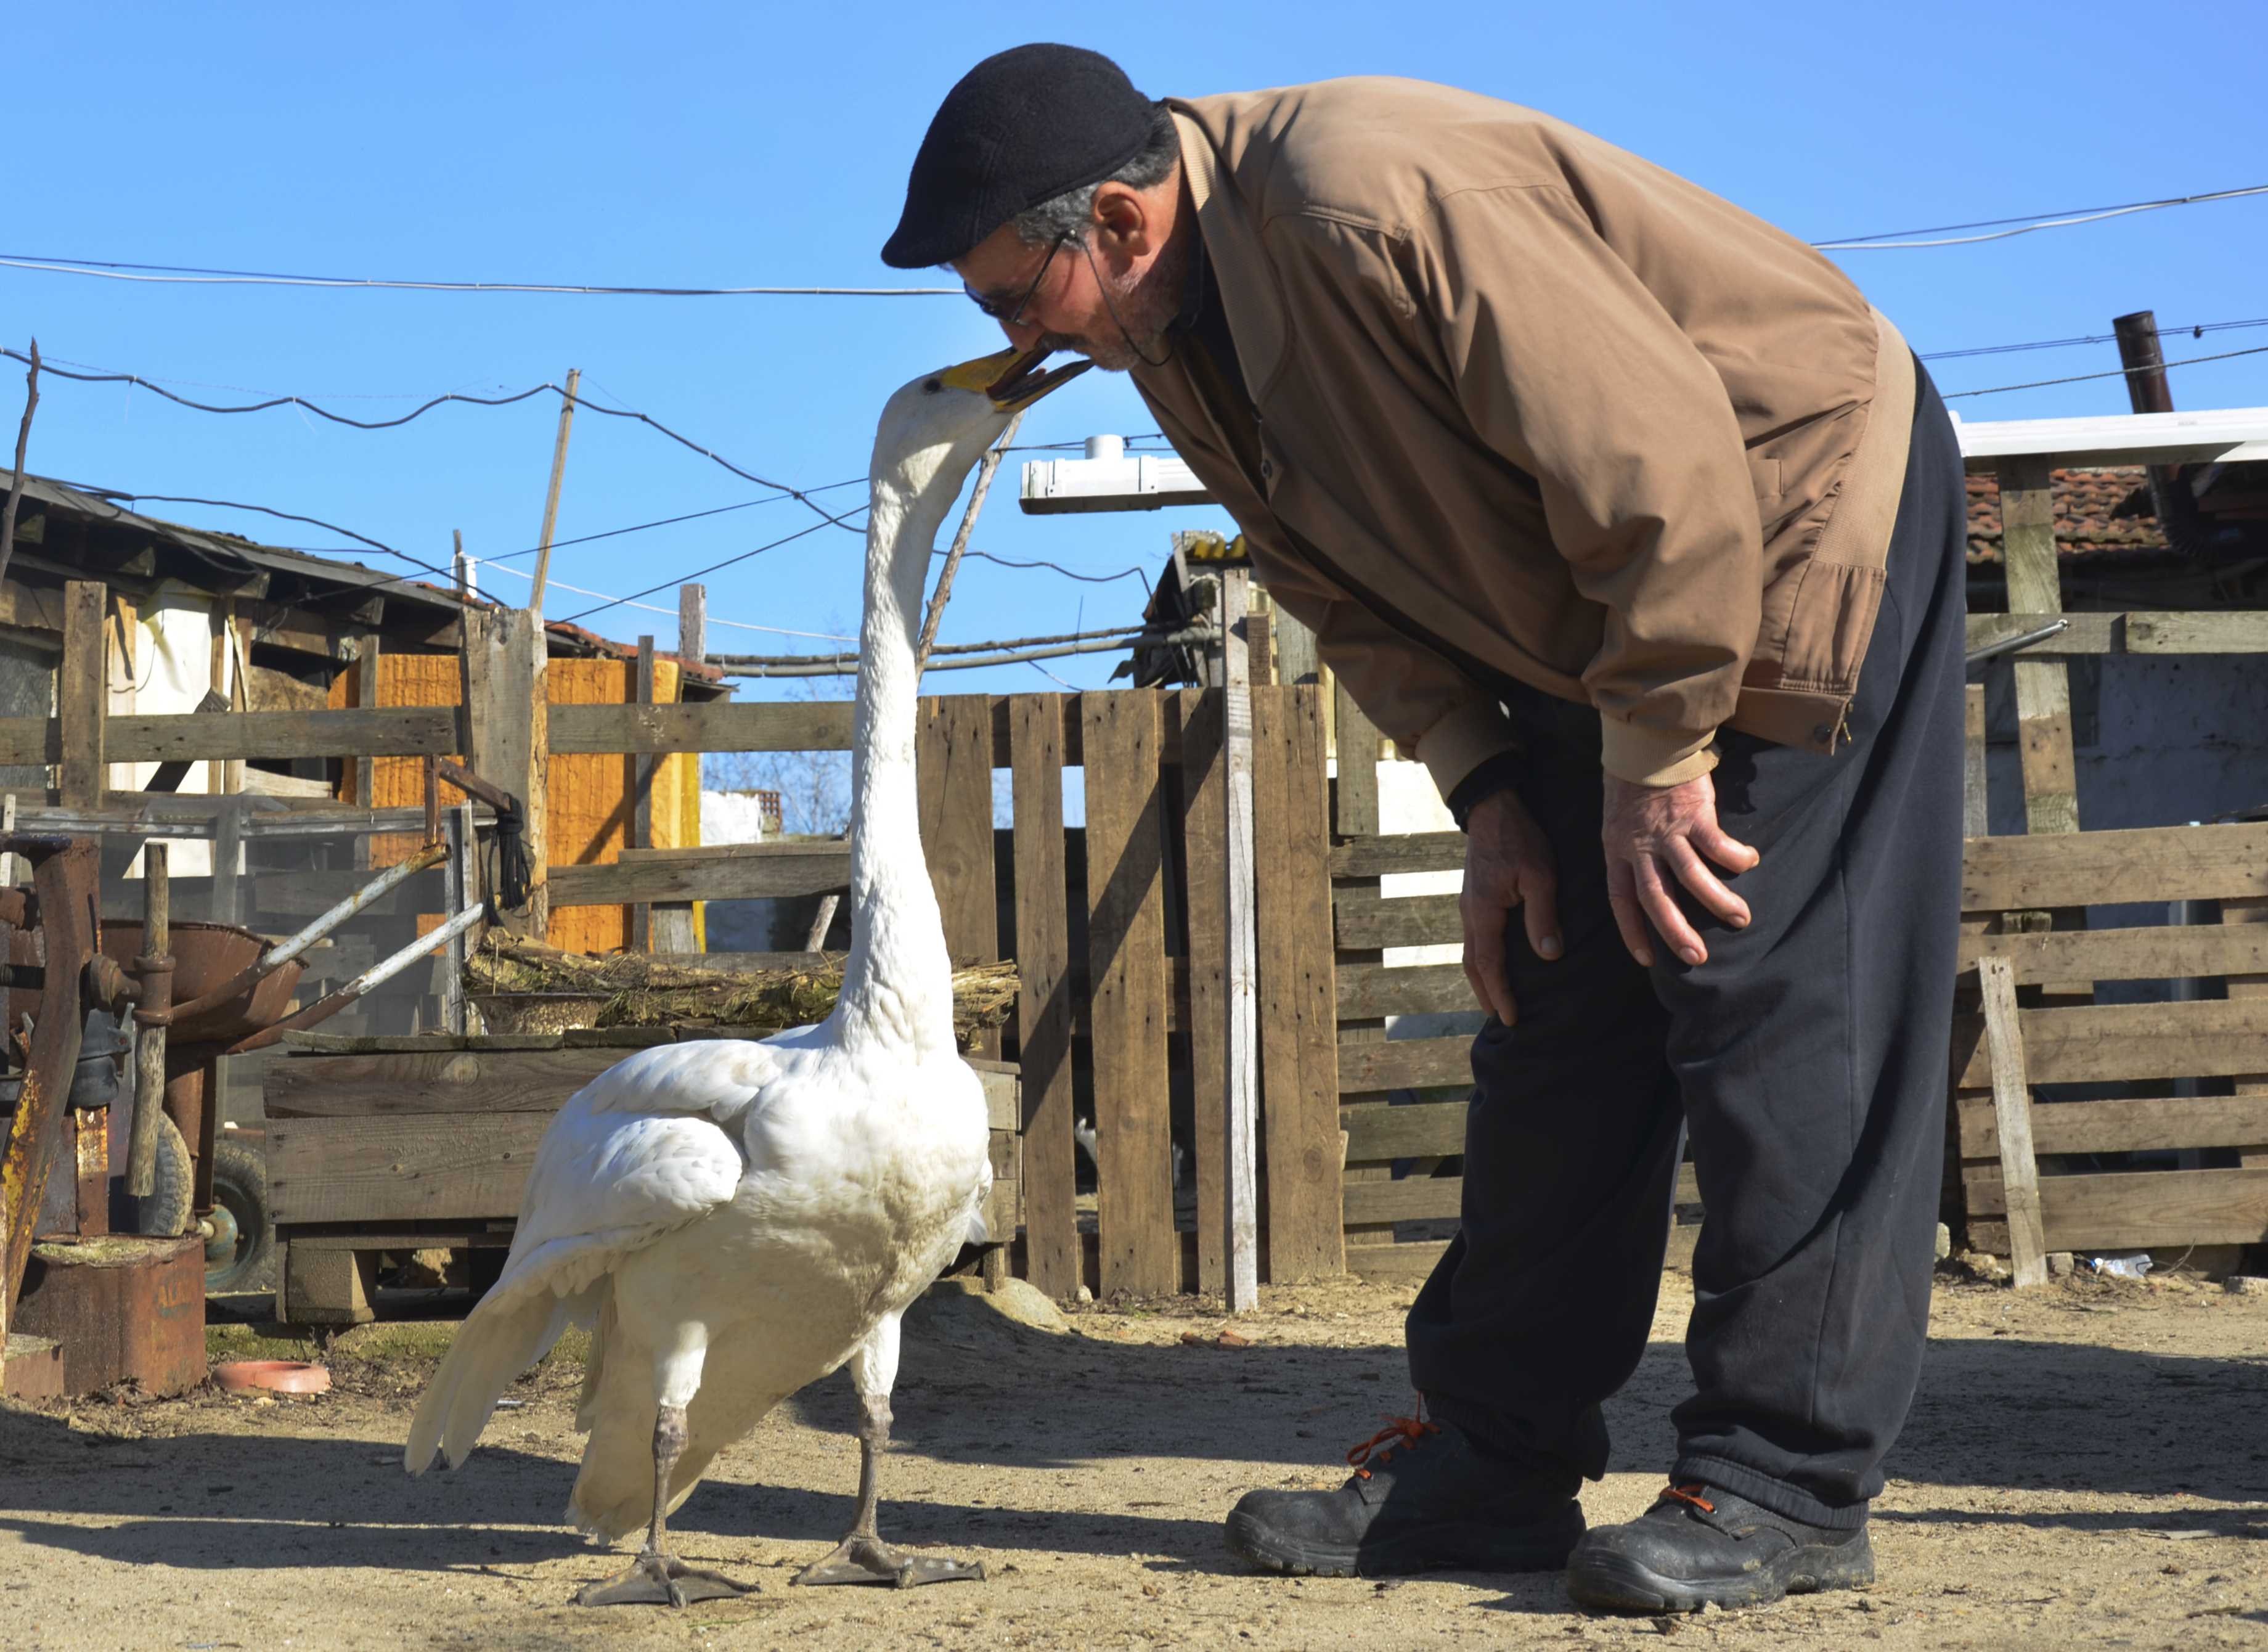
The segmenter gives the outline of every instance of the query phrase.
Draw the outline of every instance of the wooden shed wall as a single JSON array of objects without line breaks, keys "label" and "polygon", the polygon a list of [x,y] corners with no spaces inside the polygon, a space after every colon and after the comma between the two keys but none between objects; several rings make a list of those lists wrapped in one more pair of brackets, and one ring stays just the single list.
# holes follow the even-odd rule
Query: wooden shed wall
[{"label": "wooden shed wall", "polygon": [[[629,843],[637,758],[631,756],[558,753],[549,758],[549,858],[555,866],[613,864]],[[461,667],[453,654],[380,653],[378,704],[382,706],[447,706],[461,702]],[[654,848],[690,847],[699,844],[698,754],[682,753],[656,757],[652,815]],[[551,704],[620,704],[630,700],[635,663],[623,660],[552,660],[545,669]],[[547,934],[550,944],[570,951],[599,952],[622,948],[629,940],[630,909],[620,905],[554,908]],[[372,761],[372,807],[418,807],[423,801],[422,759],[379,757]],[[655,661],[656,700],[668,704],[677,697],[679,669],[674,660]],[[373,864],[391,864],[417,846],[407,837],[372,839]],[[350,705],[351,682],[344,675],[333,686],[330,703],[335,710]],[[355,803],[353,770],[350,764],[345,793]],[[455,790],[444,787],[444,802],[458,800]]]}]

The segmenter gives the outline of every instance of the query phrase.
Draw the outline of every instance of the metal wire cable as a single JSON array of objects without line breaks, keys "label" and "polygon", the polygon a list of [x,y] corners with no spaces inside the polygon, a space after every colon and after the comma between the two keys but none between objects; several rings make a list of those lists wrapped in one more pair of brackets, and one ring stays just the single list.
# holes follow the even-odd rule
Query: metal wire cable
[{"label": "metal wire cable", "polygon": [[[1886,232],[1809,243],[1816,249],[1828,251],[1903,249],[1966,245],[2009,238],[2047,229],[2082,225],[2128,215],[2179,206],[2268,194],[2266,184],[2100,208],[2074,210],[2060,214],[2031,214],[1924,229]],[[1938,239],[1906,240],[1902,237],[1935,237],[1950,232],[1980,228],[1992,232]]]},{"label": "metal wire cable", "polygon": [[20,254],[0,254],[0,266],[134,282],[184,284],[252,284],[338,288],[601,296],[687,297],[792,296],[899,297],[963,295],[961,287],[889,288],[807,286],[680,287],[578,284],[399,279],[299,275]]},{"label": "metal wire cable", "polygon": [[2268,345],[2160,363],[2022,383],[1943,394],[1940,399],[1948,400],[2117,377],[2126,378],[2156,371],[2268,352]]},{"label": "metal wire cable", "polygon": [[[1926,361],[1959,358],[2114,343],[2118,336],[2110,334],[2009,343],[1922,353],[1919,358]],[[2161,341],[2181,336],[2200,340],[2206,333],[2268,327],[2268,317],[2213,322],[2162,326],[2154,329],[2154,336]]]},{"label": "metal wire cable", "polygon": [[[490,397],[452,392],[435,396],[399,417],[367,421],[335,412],[302,396],[284,394],[250,403],[226,405],[203,402],[173,392],[137,373],[114,372],[77,372],[47,367],[43,360],[42,372],[84,383],[122,382],[140,387],[185,408],[217,415],[253,414],[284,406],[293,406],[340,425],[367,431],[398,428],[441,406],[453,402],[485,407],[504,407],[524,402],[548,390],[564,398],[568,392],[550,380],[519,392]],[[578,406],[599,414],[637,421],[744,480],[797,500],[829,521],[843,525],[800,490],[747,470],[641,411],[608,406],[578,394],[573,399]],[[11,348],[0,347],[0,356],[28,363],[30,358]]]}]

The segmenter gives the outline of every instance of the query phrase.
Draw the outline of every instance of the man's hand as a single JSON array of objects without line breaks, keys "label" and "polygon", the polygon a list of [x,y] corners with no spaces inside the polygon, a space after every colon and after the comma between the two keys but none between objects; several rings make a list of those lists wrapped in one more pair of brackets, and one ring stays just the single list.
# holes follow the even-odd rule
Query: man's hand
[{"label": "man's hand", "polygon": [[1651,926],[1689,966],[1705,962],[1707,949],[1676,903],[1668,883],[1673,874],[1706,910],[1734,927],[1745,927],[1752,917],[1747,903],[1719,880],[1703,856],[1730,873],[1749,870],[1761,859],[1755,850],[1733,839],[1718,826],[1712,778],[1705,773],[1674,786],[1641,786],[1609,775],[1604,776],[1603,841],[1609,899],[1620,933],[1632,956],[1644,967],[1653,964]]},{"label": "man's hand", "polygon": [[1563,948],[1556,908],[1556,867],[1551,848],[1538,824],[1513,792],[1503,790],[1473,807],[1468,819],[1468,851],[1460,905],[1464,940],[1463,963],[1468,980],[1480,1005],[1508,1026],[1515,1023],[1517,1012],[1505,965],[1505,935],[1507,914],[1514,907],[1521,908],[1528,943],[1540,958],[1557,959]]}]

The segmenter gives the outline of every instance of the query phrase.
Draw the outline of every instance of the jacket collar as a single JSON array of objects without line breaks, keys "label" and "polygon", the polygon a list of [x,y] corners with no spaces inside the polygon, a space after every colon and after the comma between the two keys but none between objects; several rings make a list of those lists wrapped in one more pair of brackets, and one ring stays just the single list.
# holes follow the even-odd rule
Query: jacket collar
[{"label": "jacket collar", "polygon": [[[1213,277],[1212,288],[1226,315],[1245,380],[1256,402],[1270,386],[1281,363],[1285,343],[1285,323],[1261,238],[1256,210],[1223,154],[1222,141],[1233,142],[1232,100],[1167,100],[1179,136],[1185,173]],[[1218,138],[1207,121],[1223,128]]]}]

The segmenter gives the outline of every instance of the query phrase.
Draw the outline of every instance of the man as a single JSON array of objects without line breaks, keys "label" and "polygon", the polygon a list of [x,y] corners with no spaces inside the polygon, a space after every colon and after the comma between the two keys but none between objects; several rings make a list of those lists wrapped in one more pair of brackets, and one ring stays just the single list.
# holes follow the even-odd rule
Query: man
[{"label": "man", "polygon": [[[1574,1598],[1600,1610],[1693,1610],[1872,1580],[1866,1513],[1911,1397],[1926,1331],[1959,874],[1962,496],[1950,422],[1904,343],[1831,264],[1788,236],[1657,167],[1535,112],[1436,85],[1371,78],[1152,104],[1107,58],[1035,45],[988,58],[952,90],[924,138],[886,261],[900,269],[948,263],[1020,347],[1049,341],[1130,372],[1179,453],[1241,524],[1261,578],[1384,733],[1428,766],[1469,838],[1462,903],[1467,975],[1492,1018],[1475,1045],[1462,1229],[1409,1315],[1408,1352],[1425,1411],[1350,1456],[1359,1471],[1336,1493],[1251,1493],[1228,1517],[1232,1549],[1280,1573],[1567,1567]],[[1628,1378],[1648,1336],[1683,1132],[1708,1213],[1693,1263],[1692,1373],[1668,1490],[1640,1519],[1586,1532],[1574,1493],[1609,1460],[1600,1403]]]}]

